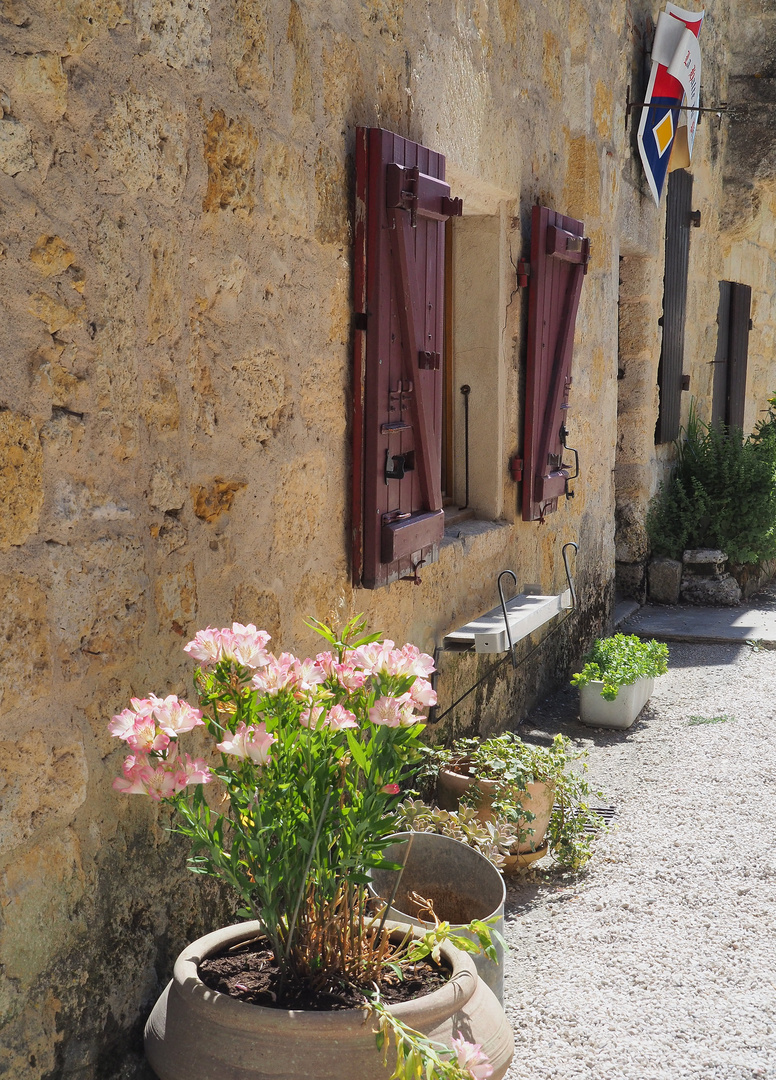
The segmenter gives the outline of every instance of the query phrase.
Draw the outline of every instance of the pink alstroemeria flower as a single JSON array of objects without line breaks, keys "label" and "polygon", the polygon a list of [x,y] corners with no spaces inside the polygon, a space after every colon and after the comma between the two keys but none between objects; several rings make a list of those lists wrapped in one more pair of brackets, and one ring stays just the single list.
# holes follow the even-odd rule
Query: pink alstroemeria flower
[{"label": "pink alstroemeria flower", "polygon": [[168,735],[173,738],[180,734],[191,731],[195,726],[204,726],[201,711],[192,707],[184,700],[180,700],[174,695],[170,695],[163,700],[159,700],[154,712],[159,728]]},{"label": "pink alstroemeria flower", "polygon": [[341,730],[349,728],[358,728],[358,722],[355,714],[340,704],[336,704],[329,709],[326,719],[326,725],[330,727],[334,730]]},{"label": "pink alstroemeria flower", "polygon": [[198,758],[192,759],[187,753],[185,756],[185,761],[181,763],[180,770],[186,778],[186,785],[192,785],[202,783],[209,783],[213,778],[213,774],[204,759]]},{"label": "pink alstroemeria flower", "polygon": [[432,706],[437,703],[437,695],[429,681],[418,676],[409,691],[412,702],[418,707],[423,708]]},{"label": "pink alstroemeria flower", "polygon": [[232,626],[230,633],[231,638],[228,647],[225,642],[222,648],[224,658],[234,659],[240,665],[254,669],[265,667],[270,661],[270,655],[265,648],[270,639],[270,635],[266,631],[258,630],[254,624],[245,625],[235,622]]},{"label": "pink alstroemeria flower", "polygon": [[158,753],[164,751],[170,743],[170,738],[165,732],[158,729],[153,718],[141,716],[136,718],[133,730],[125,735],[125,740],[132,749],[145,753],[154,752]]},{"label": "pink alstroemeria flower", "polygon": [[111,735],[126,741],[129,735],[133,734],[135,722],[138,718],[138,714],[130,709],[124,709],[121,713],[114,715],[108,725],[108,730]]},{"label": "pink alstroemeria flower", "polygon": [[410,674],[414,674],[424,679],[428,678],[435,670],[435,665],[433,657],[420,651],[415,645],[407,644],[402,647],[401,652],[410,665]]},{"label": "pink alstroemeria flower", "polygon": [[186,773],[176,764],[171,768],[167,767],[167,763],[163,763],[149,771],[150,775],[145,776],[143,781],[147,793],[153,801],[159,801],[164,798],[168,798],[182,791],[187,785]]},{"label": "pink alstroemeria flower", "polygon": [[232,736],[225,739],[217,745],[217,749],[224,753],[244,759],[248,757],[256,763],[261,765],[266,764],[269,758],[269,751],[272,744],[277,741],[276,736],[267,733],[265,723],[261,723],[256,727],[248,727],[241,720]]},{"label": "pink alstroemeria flower", "polygon": [[385,785],[381,788],[381,792],[392,795],[397,795],[400,791],[400,786],[396,783],[390,783]]},{"label": "pink alstroemeria flower", "polygon": [[486,1054],[483,1052],[481,1044],[473,1044],[461,1037],[451,1039],[453,1049],[457,1056],[457,1062],[460,1067],[467,1071],[472,1080],[486,1080],[493,1074],[493,1069]]},{"label": "pink alstroemeria flower", "polygon": [[145,782],[153,772],[144,753],[126,756],[122,765],[122,776],[114,779],[112,785],[114,790],[127,794],[148,794]]},{"label": "pink alstroemeria flower", "polygon": [[251,686],[260,692],[273,696],[285,689],[295,686],[295,676],[293,668],[296,659],[291,653],[284,653],[278,658],[269,653],[269,663],[254,675],[251,681]]},{"label": "pink alstroemeria flower", "polygon": [[372,723],[393,728],[402,726],[401,708],[403,703],[401,699],[390,697],[381,697],[376,700],[374,705],[369,711],[369,718]]},{"label": "pink alstroemeria flower", "polygon": [[293,666],[293,673],[296,686],[299,691],[308,692],[325,681],[326,674],[322,667],[310,658],[303,660],[295,660]]},{"label": "pink alstroemeria flower", "polygon": [[208,627],[204,630],[198,631],[194,638],[183,647],[183,651],[187,653],[194,659],[199,661],[204,666],[214,665],[221,659],[221,635],[219,629]]}]

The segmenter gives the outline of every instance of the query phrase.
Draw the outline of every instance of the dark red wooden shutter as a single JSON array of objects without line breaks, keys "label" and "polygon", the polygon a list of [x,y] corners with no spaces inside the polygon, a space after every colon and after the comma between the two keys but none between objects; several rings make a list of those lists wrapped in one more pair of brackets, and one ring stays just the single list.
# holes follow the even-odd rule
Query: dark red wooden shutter
[{"label": "dark red wooden shutter", "polygon": [[670,442],[678,438],[680,423],[690,232],[692,221],[692,175],[684,170],[676,170],[669,175],[667,197],[664,288],[662,326],[663,336],[658,375],[660,398],[655,438],[656,443]]},{"label": "dark red wooden shutter", "polygon": [[712,403],[712,423],[716,425],[723,423],[729,427],[743,429],[746,399],[746,385],[751,305],[751,286],[722,280],[719,284],[720,296],[718,312],[718,331],[717,350],[715,355]]},{"label": "dark red wooden shutter", "polygon": [[590,248],[582,222],[562,215],[545,207],[535,206],[533,210],[530,266],[525,420],[523,462],[523,520],[536,520],[557,509],[558,497],[567,493],[571,462],[564,462],[563,457],[572,455],[566,448],[566,427],[575,323],[583,277],[587,270]]},{"label": "dark red wooden shutter", "polygon": [[443,155],[384,130],[358,128],[356,158],[356,217],[354,281],[356,310],[353,511],[353,580],[365,588],[377,588],[403,577],[415,577],[419,567],[435,561],[444,531],[440,471],[444,305],[444,223],[451,214],[462,212],[460,200],[450,200]]},{"label": "dark red wooden shutter", "polygon": [[740,283],[731,283],[730,319],[727,400],[727,426],[743,429],[746,399],[746,385],[751,305],[751,287]]},{"label": "dark red wooden shutter", "polygon": [[711,422],[715,427],[727,423],[727,392],[729,345],[729,326],[731,283],[727,281],[719,281],[719,299],[717,320],[718,326],[717,346],[714,361]]}]

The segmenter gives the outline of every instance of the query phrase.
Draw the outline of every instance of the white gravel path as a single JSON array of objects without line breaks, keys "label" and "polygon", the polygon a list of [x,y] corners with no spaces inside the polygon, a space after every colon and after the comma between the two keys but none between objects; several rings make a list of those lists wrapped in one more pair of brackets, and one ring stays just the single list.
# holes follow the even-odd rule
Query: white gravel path
[{"label": "white gravel path", "polygon": [[[561,730],[589,746],[591,778],[618,811],[617,828],[599,839],[589,868],[573,878],[534,872],[508,886],[506,930],[511,949],[506,970],[505,1007],[516,1033],[516,1056],[506,1080],[749,1080],[776,1077],[776,653],[743,646],[671,644],[669,673],[658,681],[654,697],[630,732],[588,730],[576,722],[576,693],[569,688],[549,699],[520,732],[523,737]],[[734,717],[722,723],[689,724],[691,716],[714,717],[724,714]]]}]

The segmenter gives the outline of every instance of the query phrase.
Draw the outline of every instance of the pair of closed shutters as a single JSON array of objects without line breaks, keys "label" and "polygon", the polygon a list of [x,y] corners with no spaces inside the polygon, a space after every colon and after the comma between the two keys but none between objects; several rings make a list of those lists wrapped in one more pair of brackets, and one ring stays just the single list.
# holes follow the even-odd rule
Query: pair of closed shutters
[{"label": "pair of closed shutters", "polygon": [[[461,200],[451,198],[443,155],[382,129],[358,128],[356,144],[356,204],[354,250],[354,411],[353,436],[352,563],[354,585],[372,589],[400,579],[417,579],[419,569],[436,560],[444,530],[441,478],[446,220],[462,212]],[[542,207],[534,207],[532,225],[524,470],[523,517],[530,521],[556,509],[558,496],[567,492],[568,463],[563,462],[575,318],[590,248],[581,223]]]}]

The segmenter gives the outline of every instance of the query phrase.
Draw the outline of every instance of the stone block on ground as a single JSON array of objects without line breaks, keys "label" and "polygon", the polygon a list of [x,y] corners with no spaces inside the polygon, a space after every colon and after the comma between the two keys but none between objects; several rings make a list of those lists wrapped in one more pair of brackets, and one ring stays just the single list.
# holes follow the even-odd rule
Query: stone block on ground
[{"label": "stone block on ground", "polygon": [[718,549],[690,549],[683,552],[683,561],[685,573],[703,577],[719,577],[723,572],[728,557],[726,553]]},{"label": "stone block on ground", "polygon": [[682,565],[680,561],[668,558],[655,558],[650,561],[648,568],[648,587],[649,597],[652,602],[660,604],[672,605],[678,603],[679,599],[682,576]]},{"label": "stone block on ground", "polygon": [[717,577],[699,577],[685,574],[682,579],[681,586],[681,599],[685,602],[701,606],[737,606],[741,600],[741,590],[734,578],[728,574]]}]

